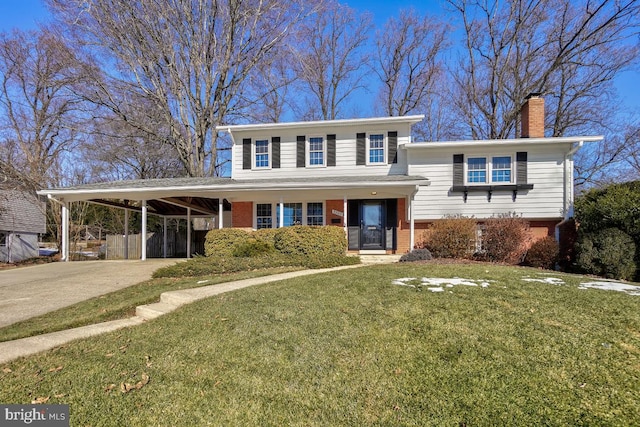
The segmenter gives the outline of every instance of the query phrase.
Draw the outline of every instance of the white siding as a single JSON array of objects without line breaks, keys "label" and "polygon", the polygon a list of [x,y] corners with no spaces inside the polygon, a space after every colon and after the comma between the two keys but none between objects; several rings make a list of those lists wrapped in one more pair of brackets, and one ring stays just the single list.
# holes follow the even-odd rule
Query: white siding
[{"label": "white siding", "polygon": [[[430,180],[431,185],[421,187],[415,198],[415,208],[416,220],[431,220],[440,219],[446,215],[461,215],[485,218],[504,213],[514,212],[529,219],[562,218],[564,202],[564,154],[569,148],[561,145],[538,147],[529,145],[525,147],[514,146],[506,150],[502,147],[494,149],[464,148],[412,150],[408,174],[423,176]],[[511,155],[515,158],[516,151],[528,151],[528,183],[534,186],[533,190],[519,191],[514,201],[512,191],[494,191],[489,202],[487,191],[469,192],[465,203],[463,192],[451,192],[453,181],[453,154],[464,154],[465,160],[471,156]]]},{"label": "white siding", "polygon": [[[408,143],[410,139],[410,126],[406,124],[392,124],[387,128],[382,127],[342,126],[333,129],[324,127],[313,128],[276,130],[271,129],[266,133],[258,131],[236,131],[232,134],[234,138],[233,155],[232,179],[255,179],[340,176],[401,175],[406,174],[406,152],[398,147],[398,164],[370,165],[356,166],[356,133],[383,133],[386,137],[389,131],[398,131],[398,145]],[[296,168],[297,152],[297,135],[304,135],[307,139],[312,136],[321,136],[326,139],[327,134],[336,134],[336,166]],[[270,139],[274,137],[280,137],[280,164],[280,168],[259,170],[243,169],[243,138],[251,138],[253,142],[257,139]]]}]

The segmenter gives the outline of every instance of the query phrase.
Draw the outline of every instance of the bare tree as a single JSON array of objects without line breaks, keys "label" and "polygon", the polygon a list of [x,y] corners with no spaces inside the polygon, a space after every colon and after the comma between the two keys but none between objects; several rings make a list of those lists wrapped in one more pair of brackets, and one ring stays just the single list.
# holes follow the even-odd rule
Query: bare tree
[{"label": "bare tree", "polygon": [[331,120],[341,117],[341,107],[355,91],[363,87],[363,70],[368,58],[363,48],[368,39],[368,33],[371,27],[371,19],[369,15],[356,15],[353,9],[335,2],[330,2],[307,22],[303,24],[297,34],[298,40],[295,52],[297,75],[302,87],[302,91],[309,95],[303,108],[303,118],[308,119],[318,119]]},{"label": "bare tree", "polygon": [[73,52],[56,36],[46,31],[24,33],[0,34],[0,124],[2,131],[0,138],[0,168],[3,175],[31,190],[58,183],[55,169],[63,164],[63,154],[76,146],[81,103],[69,88],[81,78]]},{"label": "bare tree", "polygon": [[[248,78],[262,62],[270,60],[270,54],[286,37],[290,29],[316,7],[316,3],[300,0],[177,0],[155,1],[133,0],[48,0],[49,5],[81,44],[91,49],[99,49],[101,69],[106,73],[103,83],[89,96],[96,102],[108,108],[124,120],[135,121],[134,125],[154,138],[173,146],[189,176],[211,175],[216,171],[217,155],[215,128],[243,110],[246,100],[239,94]],[[113,86],[122,94],[133,93],[133,98],[142,97],[153,106],[154,119],[161,116],[163,123],[162,127],[148,126],[155,121],[137,121],[131,113],[137,106],[128,103],[129,99],[112,97]]]},{"label": "bare tree", "polygon": [[458,115],[467,126],[467,135],[476,138],[504,138],[518,136],[519,110],[525,96],[532,92],[542,93],[548,101],[548,134],[555,136],[564,135],[567,131],[585,129],[596,123],[600,116],[587,107],[596,100],[613,93],[612,79],[638,59],[638,44],[634,37],[638,34],[640,10],[640,3],[634,0],[615,1],[533,0],[500,2],[494,1],[451,0],[447,1],[462,19],[465,36],[465,51],[454,74],[457,87],[456,106]]}]

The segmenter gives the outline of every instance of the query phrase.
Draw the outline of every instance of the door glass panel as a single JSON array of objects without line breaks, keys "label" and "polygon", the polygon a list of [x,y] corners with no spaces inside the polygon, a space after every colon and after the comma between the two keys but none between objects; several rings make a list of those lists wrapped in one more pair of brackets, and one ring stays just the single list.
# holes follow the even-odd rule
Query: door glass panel
[{"label": "door glass panel", "polygon": [[362,247],[369,249],[381,249],[383,246],[383,206],[381,202],[365,202],[362,206],[362,217],[363,221],[362,232]]}]

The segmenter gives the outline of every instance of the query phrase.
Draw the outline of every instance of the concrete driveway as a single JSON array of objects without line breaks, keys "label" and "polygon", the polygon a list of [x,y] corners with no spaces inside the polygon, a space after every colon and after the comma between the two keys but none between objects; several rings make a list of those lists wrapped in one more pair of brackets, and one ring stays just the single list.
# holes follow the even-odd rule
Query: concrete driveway
[{"label": "concrete driveway", "polygon": [[60,262],[0,271],[0,327],[5,326],[95,297],[133,285],[151,278],[151,274],[158,268],[176,263],[179,259],[147,259],[149,260]]}]

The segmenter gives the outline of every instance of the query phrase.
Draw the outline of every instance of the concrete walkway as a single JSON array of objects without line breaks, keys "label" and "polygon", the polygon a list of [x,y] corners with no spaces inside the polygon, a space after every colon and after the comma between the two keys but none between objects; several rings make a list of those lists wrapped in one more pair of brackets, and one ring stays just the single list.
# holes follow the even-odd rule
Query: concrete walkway
[{"label": "concrete walkway", "polygon": [[74,340],[117,330],[126,327],[138,325],[148,320],[170,312],[182,305],[223,293],[252,286],[298,277],[351,268],[361,267],[365,264],[323,269],[291,272],[225,283],[197,288],[166,292],[161,295],[161,302],[137,307],[136,316],[127,319],[123,319],[62,331],[0,343],[0,364],[5,363],[20,357],[34,354],[54,348]]}]

